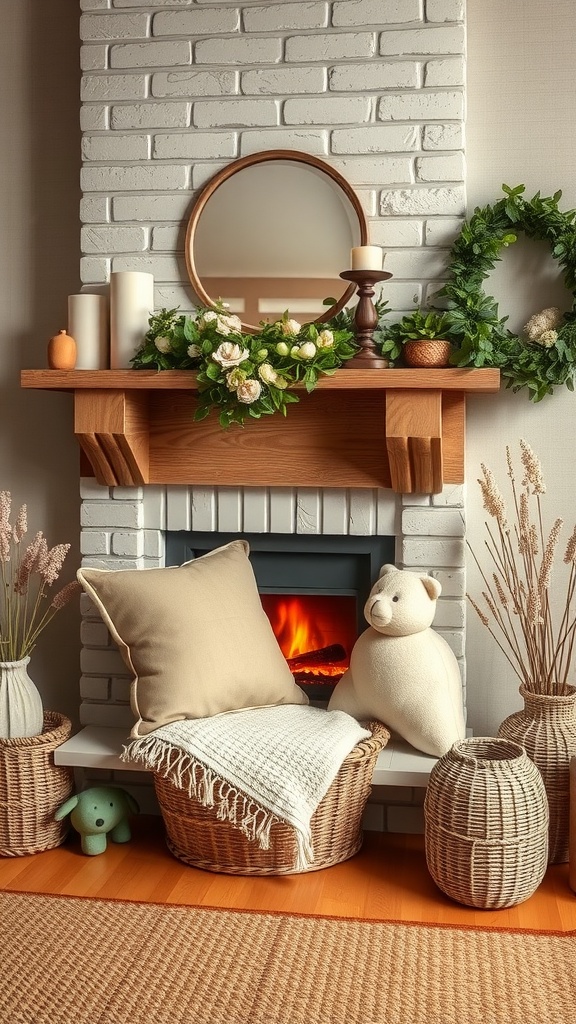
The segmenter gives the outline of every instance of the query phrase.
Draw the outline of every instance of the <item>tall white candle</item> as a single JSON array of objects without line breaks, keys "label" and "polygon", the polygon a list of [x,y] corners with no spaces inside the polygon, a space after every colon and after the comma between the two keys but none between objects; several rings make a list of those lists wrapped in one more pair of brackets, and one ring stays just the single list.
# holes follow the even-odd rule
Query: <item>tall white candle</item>
[{"label": "tall white candle", "polygon": [[76,368],[90,370],[107,368],[109,364],[109,342],[108,301],[106,296],[99,294],[82,293],[68,296],[68,332],[76,341],[77,351]]},{"label": "tall white candle", "polygon": [[383,264],[383,253],[381,248],[377,246],[366,245],[352,248],[351,253],[351,270],[372,270],[381,271]]},{"label": "tall white candle", "polygon": [[131,366],[131,360],[140,346],[149,327],[149,317],[154,308],[154,279],[152,274],[134,271],[111,272],[110,279],[110,368],[115,369],[127,368]]}]

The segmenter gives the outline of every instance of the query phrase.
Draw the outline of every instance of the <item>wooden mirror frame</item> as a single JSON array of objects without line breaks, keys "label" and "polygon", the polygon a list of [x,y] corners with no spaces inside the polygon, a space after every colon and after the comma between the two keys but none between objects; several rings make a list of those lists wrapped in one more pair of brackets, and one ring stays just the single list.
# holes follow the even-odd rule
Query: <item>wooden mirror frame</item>
[{"label": "wooden mirror frame", "polygon": [[[185,256],[188,275],[200,302],[209,307],[215,308],[215,300],[205,291],[195,265],[193,249],[194,238],[200,217],[210,198],[221,185],[235,174],[251,166],[272,161],[291,161],[313,167],[327,175],[345,194],[358,218],[359,236],[357,244],[366,245],[368,238],[368,227],[365,212],[353,188],[341,174],[322,160],[310,154],[291,150],[270,150],[249,155],[232,162],[212,178],[203,189],[195,202],[188,222],[185,241]],[[339,300],[311,322],[320,323],[327,321],[342,309],[355,293],[357,287],[351,283]],[[245,323],[240,315],[243,327],[248,332],[253,333],[259,330],[258,326]]]}]

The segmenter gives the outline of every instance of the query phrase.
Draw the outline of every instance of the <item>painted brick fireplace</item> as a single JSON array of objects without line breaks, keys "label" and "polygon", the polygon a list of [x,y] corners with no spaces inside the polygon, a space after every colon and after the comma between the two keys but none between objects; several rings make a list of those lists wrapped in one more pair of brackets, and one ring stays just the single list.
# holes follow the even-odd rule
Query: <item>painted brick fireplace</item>
[{"label": "painted brick fireplace", "polygon": [[[80,0],[82,49],[81,124],[83,134],[81,276],[84,291],[105,291],[111,271],[140,270],[154,274],[156,306],[179,307],[184,313],[195,305],[184,262],[184,230],[194,197],[207,181],[233,159],[267,149],[298,149],[327,161],[352,184],[367,215],[371,243],[386,248],[386,269],[393,275],[384,292],[394,319],[436,294],[445,274],[449,249],[465,214],[463,131],[465,33],[463,0],[297,0],[266,4],[253,0]],[[103,486],[86,476],[81,483],[81,547],[84,564],[113,569],[164,566],[167,532],[393,538],[396,565],[435,573],[443,588],[434,625],[455,651],[465,681],[464,487],[447,484],[438,495],[403,495],[377,488],[157,486],[129,487]],[[104,626],[85,595],[82,599],[82,724],[130,726],[129,676]],[[375,792],[367,817],[368,827],[406,831],[422,829],[422,790],[390,787]],[[123,772],[121,782],[142,789],[149,782],[139,773]]]},{"label": "painted brick fireplace", "polygon": [[[341,538],[344,549],[347,538],[374,537],[393,538],[396,565],[415,570],[432,572],[442,585],[434,626],[450,645],[460,663],[465,701],[464,630],[465,625],[464,540],[464,487],[448,486],[437,496],[399,496],[385,489],[320,489],[151,486],[140,488],[107,488],[86,477],[82,480],[81,545],[84,566],[112,569],[163,567],[166,563],[166,534],[183,531],[193,539],[194,534],[250,534]],[[88,597],[82,596],[81,725],[131,727],[133,718],[129,705],[130,676],[106,628]],[[375,787],[367,817],[367,827],[404,831],[421,829],[421,790],[407,787]],[[122,773],[120,783],[139,787],[141,805],[150,806],[151,786],[142,773]],[[88,768],[87,775],[92,781],[110,777],[110,773]]]}]

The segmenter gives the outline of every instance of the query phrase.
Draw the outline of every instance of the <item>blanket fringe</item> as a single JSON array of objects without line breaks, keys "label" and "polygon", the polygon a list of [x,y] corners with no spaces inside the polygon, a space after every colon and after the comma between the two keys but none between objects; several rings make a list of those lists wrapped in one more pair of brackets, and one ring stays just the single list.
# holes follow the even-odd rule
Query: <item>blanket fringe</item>
[{"label": "blanket fringe", "polygon": [[[219,777],[204,764],[179,748],[172,746],[165,741],[151,735],[134,740],[122,749],[121,760],[125,762],[136,761],[157,772],[179,789],[186,791],[204,807],[215,807],[218,820],[225,820],[240,830],[250,842],[257,842],[261,849],[270,849],[271,827],[282,819],[269,811]],[[297,870],[303,871],[313,861],[313,850],[311,834],[306,835],[295,829],[297,852]]]}]

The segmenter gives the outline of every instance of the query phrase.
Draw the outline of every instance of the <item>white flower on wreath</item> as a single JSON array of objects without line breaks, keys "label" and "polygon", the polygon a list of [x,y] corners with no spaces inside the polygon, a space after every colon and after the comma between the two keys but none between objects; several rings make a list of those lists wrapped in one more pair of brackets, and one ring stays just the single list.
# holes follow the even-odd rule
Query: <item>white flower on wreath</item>
[{"label": "white flower on wreath", "polygon": [[290,337],[295,337],[301,332],[301,324],[294,319],[283,319],[277,322],[283,335]]},{"label": "white flower on wreath", "polygon": [[558,337],[558,332],[554,330],[546,330],[541,333],[539,337],[535,339],[535,343],[545,348],[550,348],[554,346]]},{"label": "white flower on wreath", "polygon": [[170,352],[172,346],[171,339],[165,336],[158,336],[155,340],[155,345],[158,351],[164,354]]},{"label": "white flower on wreath", "polygon": [[201,348],[196,344],[190,344],[187,349],[187,354],[191,359],[197,358],[201,356]]},{"label": "white flower on wreath", "polygon": [[261,385],[258,380],[251,378],[244,381],[237,389],[237,397],[239,401],[245,404],[252,404],[261,396]]},{"label": "white flower on wreath", "polygon": [[524,332],[530,342],[535,342],[540,343],[541,334],[553,331],[561,325],[563,319],[563,315],[558,307],[548,307],[533,315],[524,328]]},{"label": "white flower on wreath", "polygon": [[320,332],[318,336],[316,344],[318,348],[328,348],[334,346],[334,336],[332,331],[325,329]]},{"label": "white flower on wreath", "polygon": [[235,367],[248,358],[249,350],[245,348],[242,350],[238,344],[231,342],[222,342],[212,356],[213,360],[219,364],[224,369]]},{"label": "white flower on wreath", "polygon": [[227,374],[226,379],[226,384],[229,391],[237,391],[239,387],[243,384],[246,379],[246,372],[237,367]]}]

